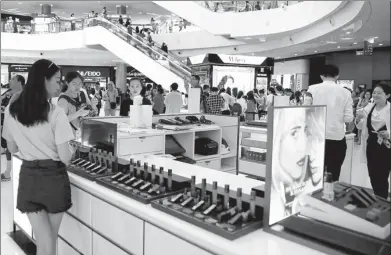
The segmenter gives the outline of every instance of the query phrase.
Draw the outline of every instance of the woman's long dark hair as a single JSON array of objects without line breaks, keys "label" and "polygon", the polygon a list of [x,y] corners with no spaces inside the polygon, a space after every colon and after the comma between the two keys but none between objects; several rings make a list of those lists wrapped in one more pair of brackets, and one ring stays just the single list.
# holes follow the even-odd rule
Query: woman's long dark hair
[{"label": "woman's long dark hair", "polygon": [[[379,83],[378,85],[377,83],[373,89],[374,89],[378,87],[379,87],[383,90],[386,95],[391,95],[391,87],[390,85],[383,83]],[[386,100],[391,103],[391,96]]]},{"label": "woman's long dark hair", "polygon": [[237,97],[237,99],[241,99],[244,95],[243,91],[239,91]]},{"label": "woman's long dark hair", "polygon": [[256,101],[254,96],[254,92],[253,91],[249,91],[247,94],[247,100],[249,101],[253,101],[256,105]]},{"label": "woman's long dark hair", "polygon": [[20,95],[10,106],[10,112],[11,116],[19,121],[23,125],[29,127],[41,123],[47,122],[51,106],[49,102],[49,97],[45,85],[45,79],[49,80],[61,69],[50,60],[42,59],[35,62],[30,69],[28,76],[27,82]]}]

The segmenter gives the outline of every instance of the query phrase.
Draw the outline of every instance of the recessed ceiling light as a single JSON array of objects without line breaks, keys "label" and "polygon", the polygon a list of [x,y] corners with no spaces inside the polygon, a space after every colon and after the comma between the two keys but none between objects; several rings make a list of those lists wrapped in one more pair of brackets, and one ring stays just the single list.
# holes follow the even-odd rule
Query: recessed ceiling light
[{"label": "recessed ceiling light", "polygon": [[341,48],[341,46],[337,46],[337,48]]},{"label": "recessed ceiling light", "polygon": [[296,56],[299,54],[294,54]]},{"label": "recessed ceiling light", "polygon": [[18,2],[19,5],[24,4],[22,2]]},{"label": "recessed ceiling light", "polygon": [[379,46],[383,46],[383,44],[379,44]]},{"label": "recessed ceiling light", "polygon": [[352,44],[356,45],[359,43],[355,42]]},{"label": "recessed ceiling light", "polygon": [[380,37],[377,36],[375,37],[374,38],[374,39],[378,39]]},{"label": "recessed ceiling light", "polygon": [[316,50],[313,52],[317,53],[319,51]]},{"label": "recessed ceiling light", "polygon": [[52,7],[55,5],[51,4],[51,8]]},{"label": "recessed ceiling light", "polygon": [[347,31],[346,34],[351,34],[351,32],[349,31]]},{"label": "recessed ceiling light", "polygon": [[128,5],[125,7],[128,8]]}]

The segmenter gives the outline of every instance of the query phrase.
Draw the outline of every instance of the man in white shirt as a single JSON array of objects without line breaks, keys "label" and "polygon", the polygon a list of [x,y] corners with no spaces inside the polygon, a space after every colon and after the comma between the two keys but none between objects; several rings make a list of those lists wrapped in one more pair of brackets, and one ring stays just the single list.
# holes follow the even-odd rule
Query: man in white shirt
[{"label": "man in white shirt", "polygon": [[332,174],[333,181],[338,181],[340,176],[341,168],[345,158],[347,146],[345,136],[345,123],[349,123],[353,121],[354,117],[353,112],[353,101],[349,92],[340,85],[336,84],[336,82],[339,76],[339,70],[337,67],[330,65],[324,65],[321,76],[323,83],[310,86],[308,92],[312,94],[313,98],[313,105],[327,105],[326,134],[325,161],[325,170]]},{"label": "man in white shirt", "polygon": [[171,92],[166,95],[165,101],[166,111],[165,113],[180,113],[181,108],[183,104],[182,98],[182,94],[176,90],[178,89],[178,83],[173,83],[171,86]]}]

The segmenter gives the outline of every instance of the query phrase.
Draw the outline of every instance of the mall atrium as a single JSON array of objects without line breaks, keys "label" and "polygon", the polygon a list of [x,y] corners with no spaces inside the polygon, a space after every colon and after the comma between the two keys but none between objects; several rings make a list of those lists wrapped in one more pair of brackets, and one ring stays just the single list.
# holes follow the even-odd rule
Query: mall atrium
[{"label": "mall atrium", "polygon": [[390,221],[391,215],[390,193],[391,149],[390,0],[344,1],[12,1],[2,0],[1,8],[1,255],[232,255],[341,254],[382,255],[391,253]]}]

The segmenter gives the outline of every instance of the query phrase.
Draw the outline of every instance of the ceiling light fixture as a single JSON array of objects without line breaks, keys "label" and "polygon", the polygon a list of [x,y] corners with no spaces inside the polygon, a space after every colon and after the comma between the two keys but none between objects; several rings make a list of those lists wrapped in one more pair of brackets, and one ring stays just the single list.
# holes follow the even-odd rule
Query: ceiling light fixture
[{"label": "ceiling light fixture", "polygon": [[383,46],[382,42],[381,44],[380,42],[379,46]]},{"label": "ceiling light fixture", "polygon": [[337,46],[338,49],[342,47],[341,46]]},{"label": "ceiling light fixture", "polygon": [[319,51],[316,50],[313,52],[317,53]]},{"label": "ceiling light fixture", "polygon": [[349,31],[345,33],[348,34],[348,35],[352,33]]},{"label": "ceiling light fixture", "polygon": [[380,37],[377,36],[375,37],[374,38],[374,39],[378,39]]},{"label": "ceiling light fixture", "polygon": [[299,54],[296,54],[298,53],[294,54],[296,56]]},{"label": "ceiling light fixture", "polygon": [[359,43],[355,42],[352,44],[356,45]]}]

